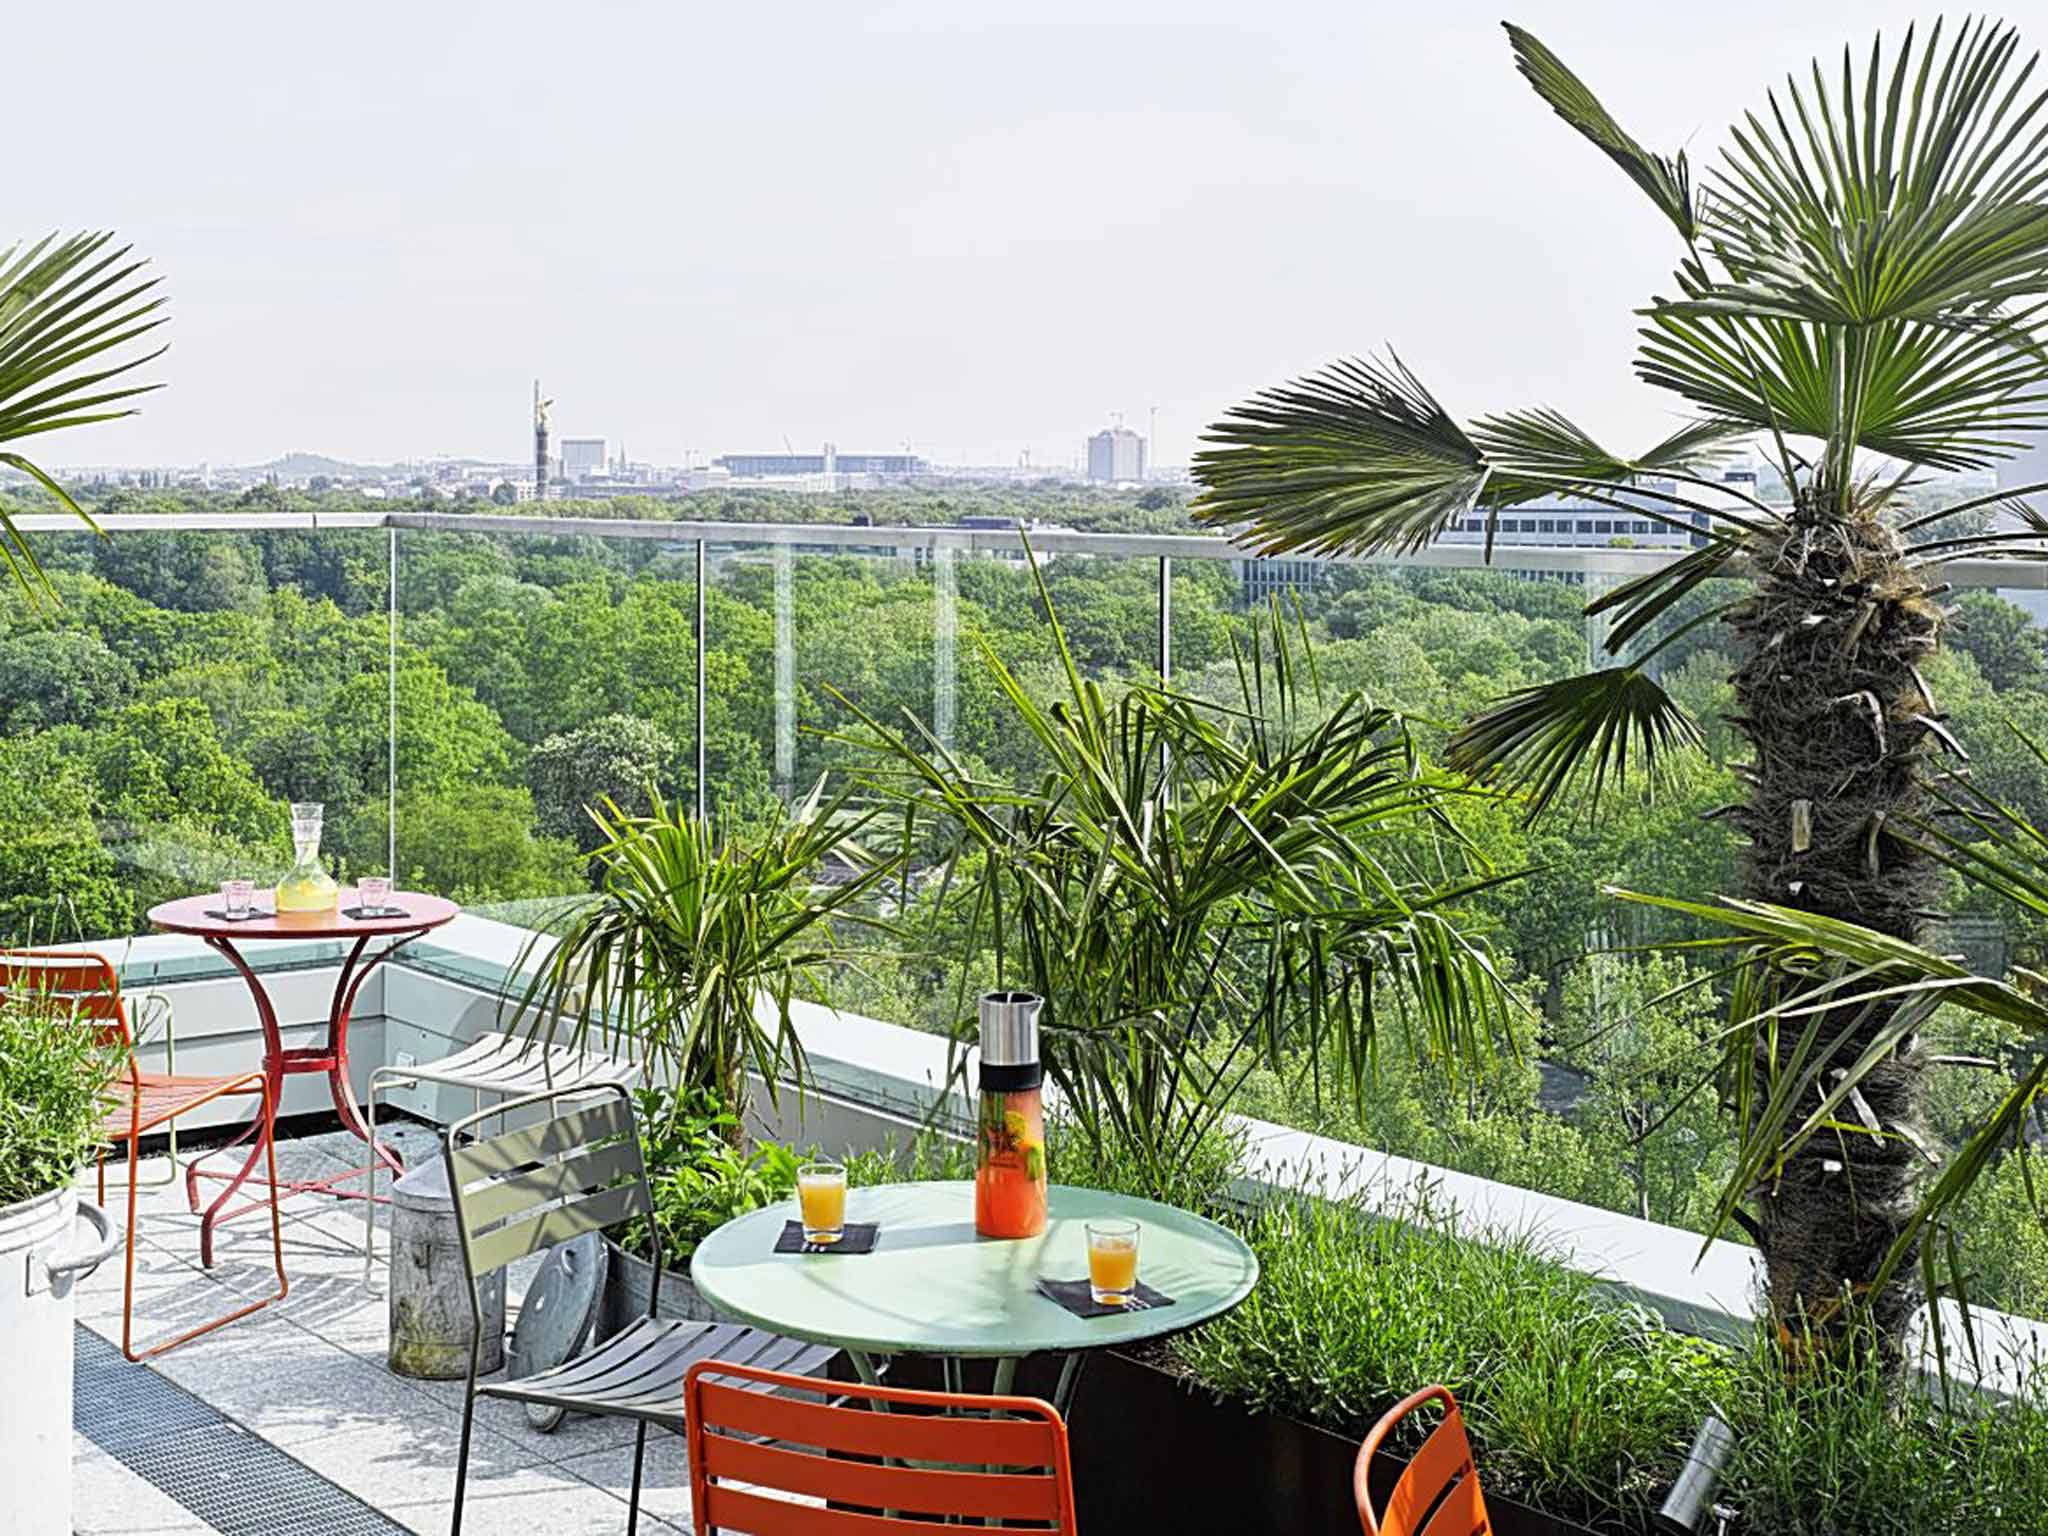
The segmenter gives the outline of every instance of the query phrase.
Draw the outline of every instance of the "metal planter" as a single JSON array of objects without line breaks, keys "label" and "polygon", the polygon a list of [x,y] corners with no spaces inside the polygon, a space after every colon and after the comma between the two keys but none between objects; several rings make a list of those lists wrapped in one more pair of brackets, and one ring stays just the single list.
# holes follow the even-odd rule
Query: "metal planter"
[{"label": "metal planter", "polygon": [[[69,1187],[0,1210],[0,1358],[7,1362],[9,1390],[0,1396],[0,1447],[5,1447],[8,1479],[6,1527],[25,1536],[62,1536],[72,1530],[71,1477],[73,1375],[73,1287],[118,1248],[123,1234],[97,1206],[81,1201]],[[96,1228],[97,1237],[83,1246],[72,1234],[79,1216]]]}]

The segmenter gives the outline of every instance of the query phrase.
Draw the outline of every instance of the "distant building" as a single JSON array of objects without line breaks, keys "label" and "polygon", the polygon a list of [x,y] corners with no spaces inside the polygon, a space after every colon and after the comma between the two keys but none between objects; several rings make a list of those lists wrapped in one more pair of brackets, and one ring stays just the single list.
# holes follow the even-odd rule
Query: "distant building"
[{"label": "distant building", "polygon": [[1113,427],[1098,433],[1087,441],[1087,477],[1091,482],[1110,483],[1143,481],[1145,475],[1146,445],[1143,435],[1122,427]]},{"label": "distant building", "polygon": [[829,448],[826,453],[734,454],[717,457],[712,462],[736,479],[786,478],[830,474],[905,478],[929,473],[929,464],[920,456],[908,453],[886,454],[841,453]]},{"label": "distant building", "polygon": [[564,478],[572,481],[586,479],[605,472],[607,467],[606,440],[602,438],[563,438],[560,442],[560,459]]},{"label": "distant building", "polygon": [[[1501,509],[1492,520],[1493,568],[1504,574],[1582,584],[1583,572],[1553,572],[1516,568],[1511,553],[1516,547],[1627,548],[1680,551],[1705,545],[1710,521],[1707,514],[1668,504],[1656,496],[1631,496],[1623,491],[1611,502],[1571,496],[1547,496]],[[1330,561],[1315,556],[1284,556],[1236,561],[1242,602],[1258,607],[1273,595],[1311,589],[1326,580]],[[1758,495],[1758,475],[1753,468],[1742,466],[1727,469],[1719,476],[1727,491],[1671,481],[1648,480],[1645,485],[1701,503],[1739,506],[1741,497]],[[1487,539],[1490,513],[1476,510],[1451,521],[1436,542],[1440,545],[1481,545]]]}]

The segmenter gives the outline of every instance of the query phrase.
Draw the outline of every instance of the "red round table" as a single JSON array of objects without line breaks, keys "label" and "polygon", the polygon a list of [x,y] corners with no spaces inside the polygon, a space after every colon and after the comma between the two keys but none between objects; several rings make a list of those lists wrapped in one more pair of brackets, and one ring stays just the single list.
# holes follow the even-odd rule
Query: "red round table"
[{"label": "red round table", "polygon": [[[264,1036],[269,1111],[260,1110],[239,1136],[207,1157],[251,1143],[242,1168],[231,1174],[200,1170],[201,1157],[187,1165],[187,1193],[193,1212],[200,1210],[199,1179],[226,1180],[226,1187],[207,1209],[201,1225],[201,1263],[211,1266],[214,1229],[218,1223],[268,1203],[254,1200],[232,1210],[223,1210],[239,1188],[249,1180],[273,1139],[284,1077],[304,1073],[325,1073],[338,1118],[395,1173],[403,1172],[402,1162],[384,1146],[373,1143],[358,1113],[348,1072],[347,1038],[351,1009],[362,984],[371,972],[398,949],[457,916],[459,908],[447,899],[418,893],[392,892],[387,904],[405,909],[399,916],[358,919],[348,917],[345,910],[359,904],[354,887],[342,887],[335,908],[317,912],[274,912],[274,891],[257,891],[254,903],[264,914],[251,920],[229,921],[217,915],[223,905],[219,892],[165,902],[149,910],[149,922],[162,931],[197,936],[229,960],[251,990]],[[275,1009],[261,980],[235,946],[245,941],[340,939],[353,941],[334,986],[324,1043],[313,1047],[285,1048]],[[368,1165],[323,1179],[278,1181],[281,1193],[320,1192],[363,1199],[364,1193],[334,1187],[371,1171]],[[365,950],[378,939],[389,941],[365,960]]]}]

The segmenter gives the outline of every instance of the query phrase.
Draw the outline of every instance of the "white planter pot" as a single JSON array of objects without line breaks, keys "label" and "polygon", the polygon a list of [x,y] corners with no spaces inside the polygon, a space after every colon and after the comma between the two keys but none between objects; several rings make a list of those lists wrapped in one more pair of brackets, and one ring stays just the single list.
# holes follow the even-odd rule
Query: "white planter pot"
[{"label": "white planter pot", "polygon": [[[71,1522],[71,1460],[73,1385],[73,1286],[112,1253],[121,1236],[104,1212],[65,1189],[0,1210],[0,1360],[7,1374],[7,1390],[0,1394],[0,1447],[5,1447],[7,1529],[28,1536],[69,1536]],[[83,1247],[72,1231],[79,1215],[97,1229],[97,1239]]]}]

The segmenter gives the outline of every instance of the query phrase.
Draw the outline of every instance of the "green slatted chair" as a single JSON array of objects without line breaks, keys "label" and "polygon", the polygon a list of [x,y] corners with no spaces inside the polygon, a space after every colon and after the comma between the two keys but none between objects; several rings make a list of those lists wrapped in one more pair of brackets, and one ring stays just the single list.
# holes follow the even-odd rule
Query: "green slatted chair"
[{"label": "green slatted chair", "polygon": [[[659,1294],[663,1257],[635,1119],[625,1086],[585,1084],[534,1093],[484,1109],[447,1127],[444,1152],[466,1266],[474,1326],[450,1533],[460,1536],[476,1400],[484,1396],[638,1420],[628,1532],[636,1532],[647,1431],[652,1424],[680,1434],[686,1429],[684,1376],[695,1361],[714,1358],[811,1378],[820,1376],[837,1350],[735,1324],[657,1319],[651,1298],[648,1315],[561,1367],[519,1381],[477,1381],[482,1343],[482,1309],[476,1281],[516,1260],[569,1239],[636,1218],[647,1221],[654,1247],[652,1297]],[[487,1137],[476,1134],[487,1119],[520,1126]]]}]

